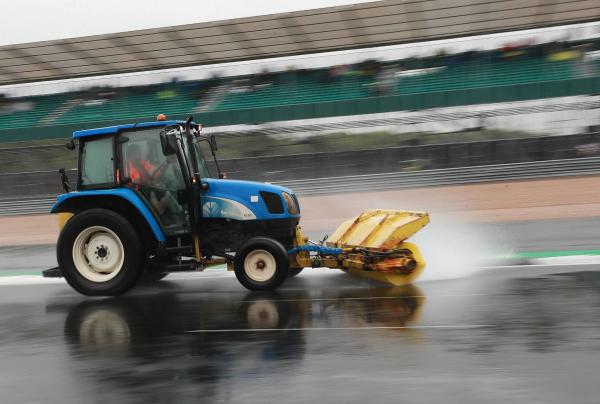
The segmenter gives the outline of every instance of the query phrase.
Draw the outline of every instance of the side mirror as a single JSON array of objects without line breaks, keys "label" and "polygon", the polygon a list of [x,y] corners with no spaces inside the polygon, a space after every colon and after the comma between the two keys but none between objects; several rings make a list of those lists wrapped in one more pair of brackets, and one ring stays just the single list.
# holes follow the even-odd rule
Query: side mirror
[{"label": "side mirror", "polygon": [[65,147],[69,150],[74,150],[75,148],[75,144],[73,140],[73,139],[69,140],[65,145]]},{"label": "side mirror", "polygon": [[176,154],[177,150],[177,140],[173,134],[168,134],[165,132],[160,132],[160,139],[162,151],[165,156]]},{"label": "side mirror", "polygon": [[218,149],[217,143],[216,139],[214,135],[210,135],[209,140],[210,145],[212,153],[214,154]]}]

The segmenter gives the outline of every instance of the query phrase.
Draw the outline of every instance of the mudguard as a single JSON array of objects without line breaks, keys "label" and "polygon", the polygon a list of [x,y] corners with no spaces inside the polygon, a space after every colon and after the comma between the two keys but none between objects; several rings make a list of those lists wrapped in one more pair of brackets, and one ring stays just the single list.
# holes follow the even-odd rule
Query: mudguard
[{"label": "mudguard", "polygon": [[136,208],[146,221],[150,227],[157,240],[160,242],[165,242],[165,236],[158,222],[150,210],[146,205],[134,191],[128,188],[115,188],[113,189],[98,190],[76,191],[59,195],[56,202],[51,209],[51,213],[57,213],[63,203],[74,198],[91,198],[99,196],[111,196],[121,198],[127,201]]}]

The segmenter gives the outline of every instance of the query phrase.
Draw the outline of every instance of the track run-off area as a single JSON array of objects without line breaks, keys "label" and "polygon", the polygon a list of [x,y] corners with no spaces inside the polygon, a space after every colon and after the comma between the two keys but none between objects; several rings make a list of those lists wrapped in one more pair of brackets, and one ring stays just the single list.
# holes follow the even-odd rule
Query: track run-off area
[{"label": "track run-off area", "polygon": [[413,238],[429,262],[422,279],[413,286],[396,287],[366,282],[336,270],[306,269],[296,278],[290,279],[275,293],[247,292],[224,267],[191,274],[172,274],[159,283],[142,285],[119,298],[90,298],[77,294],[61,279],[42,279],[39,271],[56,265],[54,244],[57,233],[55,218],[45,215],[0,218],[0,323],[3,402],[185,402],[195,400],[206,402],[380,402],[435,403],[448,399],[468,403],[488,402],[571,403],[594,402],[597,396],[600,307],[600,196],[595,177],[573,178],[318,196],[301,198],[304,230],[317,240],[342,220],[367,207],[425,210],[431,212],[431,223]]}]

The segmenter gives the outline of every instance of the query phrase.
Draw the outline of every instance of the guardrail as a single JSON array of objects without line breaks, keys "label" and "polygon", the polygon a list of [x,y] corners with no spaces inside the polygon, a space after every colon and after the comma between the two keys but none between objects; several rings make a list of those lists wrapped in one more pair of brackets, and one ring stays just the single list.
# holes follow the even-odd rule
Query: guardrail
[{"label": "guardrail", "polygon": [[[221,169],[235,179],[275,182],[315,178],[374,174],[406,171],[410,169],[427,170],[437,170],[451,168],[578,158],[583,157],[586,150],[596,150],[600,140],[600,131],[581,134],[510,139],[503,139],[419,145],[409,145],[360,150],[324,150],[320,152],[237,158],[220,160]],[[15,168],[15,172],[0,174],[0,199],[16,196],[29,197],[60,192],[61,188],[57,167],[75,167],[77,163],[72,160],[68,161],[56,160],[54,155],[38,152],[43,148],[0,149],[0,159],[4,164],[0,169]],[[211,158],[206,161],[214,174],[215,168]],[[73,171],[68,170],[73,184],[77,181]],[[36,167],[35,171],[27,173],[26,167]],[[54,165],[54,169],[48,169],[49,165]]]},{"label": "guardrail", "polygon": [[498,181],[581,175],[587,175],[600,174],[600,157],[589,158],[569,159],[481,166],[418,171],[412,172],[401,172],[312,179],[304,180],[276,182],[277,184],[291,188],[299,195],[313,195],[378,190],[383,190],[463,184]]},{"label": "guardrail", "polygon": [[[320,178],[290,181],[278,181],[277,184],[293,189],[299,195],[316,195],[377,190],[375,191],[409,188],[464,184],[499,181],[600,174],[600,156],[589,158],[568,159],[506,164],[405,172],[399,172]],[[55,197],[51,195],[44,195],[26,199],[22,198],[0,199],[0,215],[14,215],[47,213],[54,202]]]},{"label": "guardrail", "polygon": [[56,199],[56,195],[42,195],[35,198],[31,198],[25,199],[21,198],[7,199],[0,199],[0,216],[11,215],[40,214],[43,213],[49,213],[50,209],[53,205]]}]

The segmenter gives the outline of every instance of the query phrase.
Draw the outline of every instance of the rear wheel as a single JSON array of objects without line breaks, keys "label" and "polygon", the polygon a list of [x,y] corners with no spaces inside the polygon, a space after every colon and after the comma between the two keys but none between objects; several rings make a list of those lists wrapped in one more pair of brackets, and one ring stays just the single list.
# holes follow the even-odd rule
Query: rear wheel
[{"label": "rear wheel", "polygon": [[66,280],[77,291],[86,295],[118,295],[126,292],[134,286],[142,270],[143,252],[140,240],[134,227],[124,218],[113,211],[101,209],[92,209],[79,213],[67,222],[60,235],[57,245],[57,259]]},{"label": "rear wheel", "polygon": [[288,275],[289,264],[287,252],[281,243],[273,239],[261,237],[255,237],[247,241],[236,254],[234,262],[234,266],[236,277],[243,286],[251,290],[272,290],[276,288],[284,282]]}]

